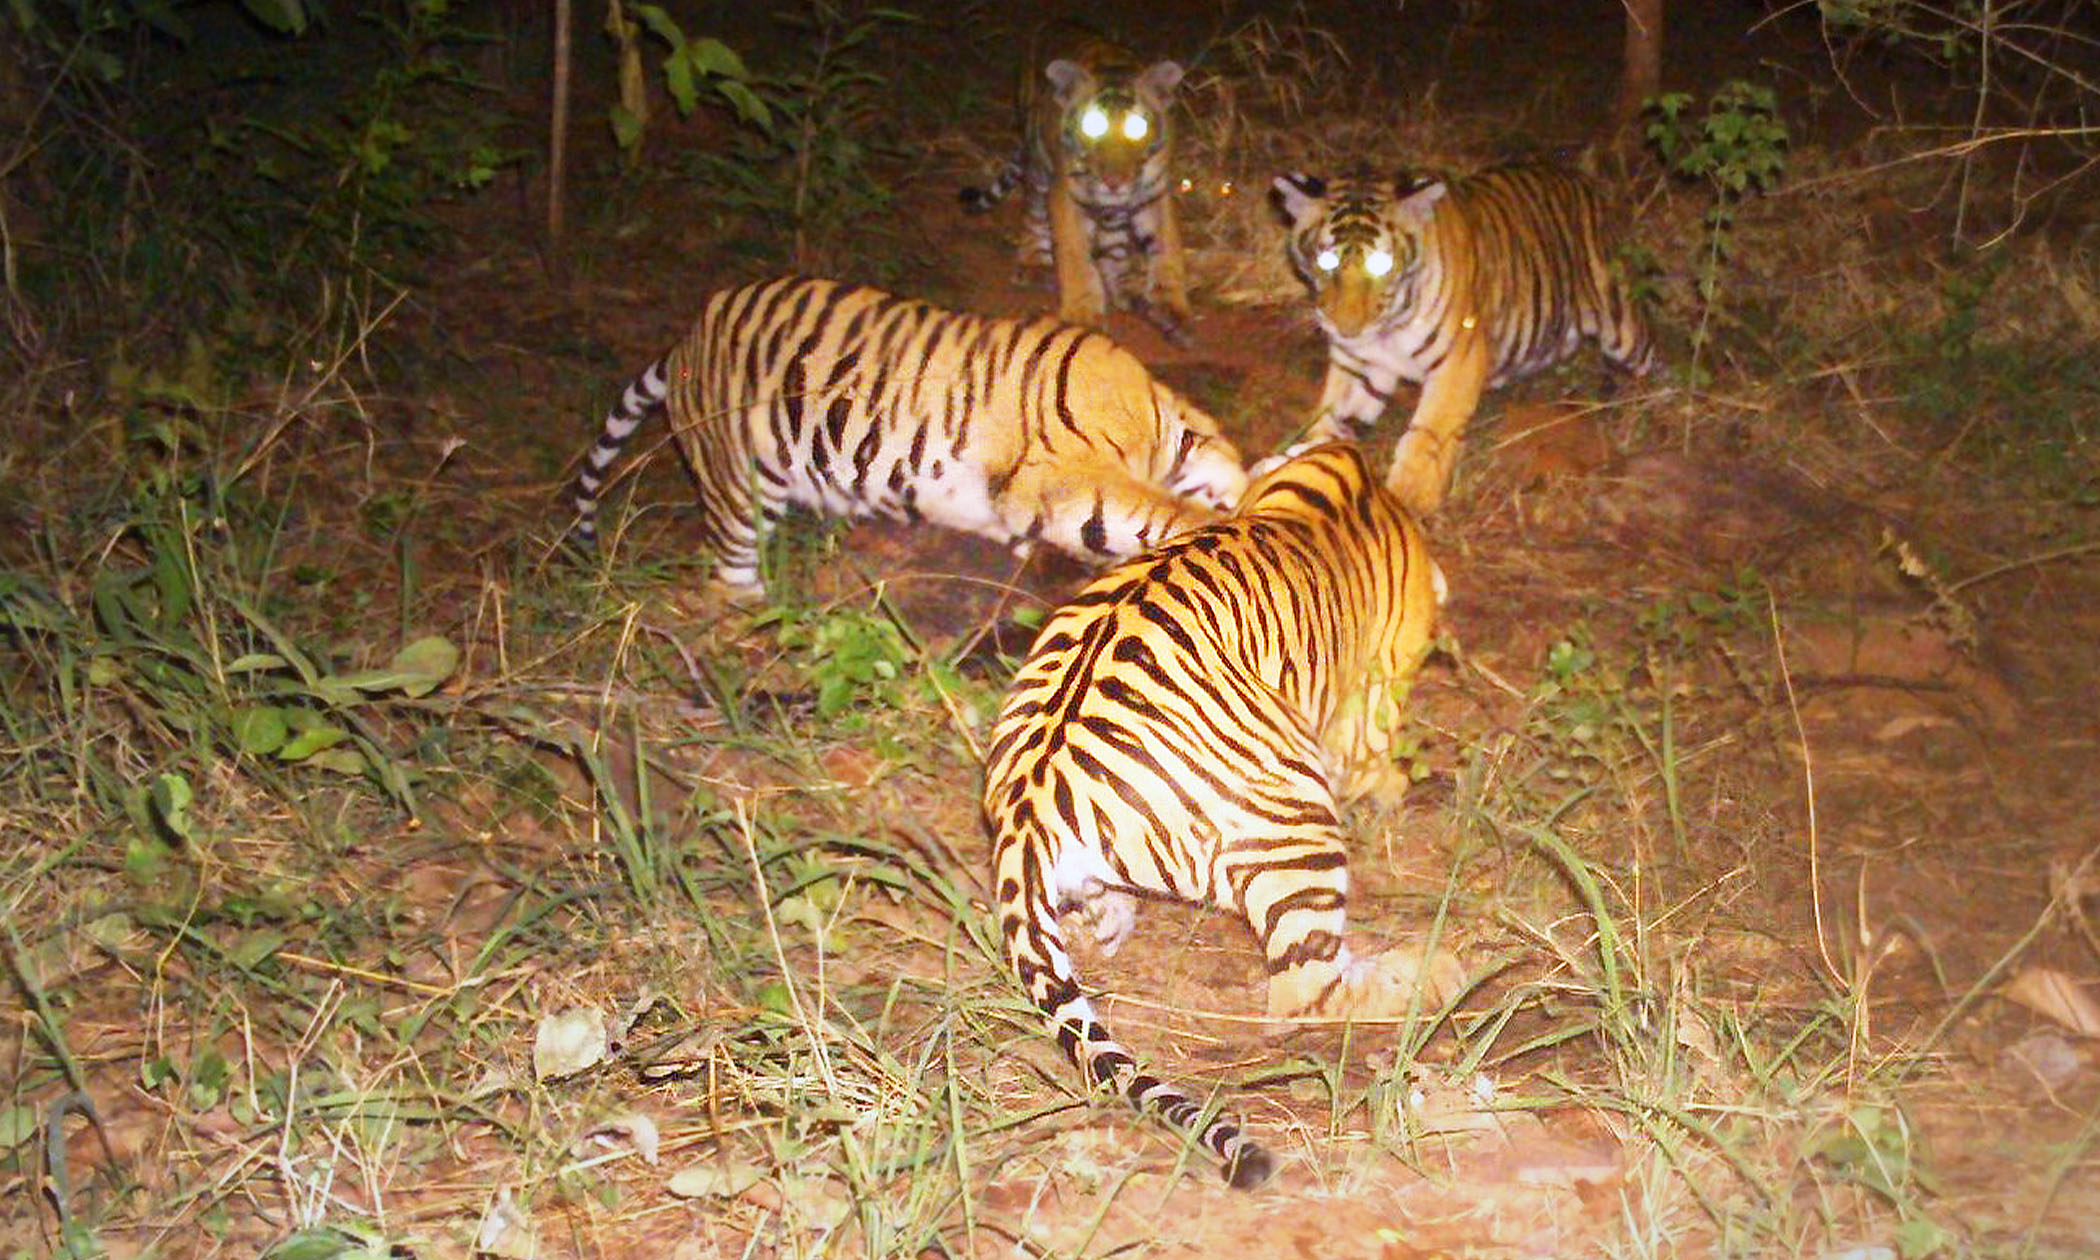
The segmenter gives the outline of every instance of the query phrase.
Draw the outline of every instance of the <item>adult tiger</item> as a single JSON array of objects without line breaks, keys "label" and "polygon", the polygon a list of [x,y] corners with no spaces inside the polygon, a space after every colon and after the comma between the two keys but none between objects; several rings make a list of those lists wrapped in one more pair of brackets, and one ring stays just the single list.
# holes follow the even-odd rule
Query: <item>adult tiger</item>
[{"label": "adult tiger", "polygon": [[1236,502],[1246,482],[1238,455],[1211,418],[1150,376],[1137,359],[1101,334],[1055,321],[991,319],[953,312],[870,288],[805,277],[781,277],[718,292],[707,299],[693,332],[627,386],[585,459],[575,495],[576,537],[585,546],[595,543],[597,499],[619,450],[649,413],[668,404],[671,429],[699,490],[703,536],[718,558],[716,578],[742,597],[764,594],[758,566],[761,539],[790,503],[838,515],[921,519],[1006,542],[1044,541],[1090,563],[1130,554],[1217,516]]},{"label": "adult tiger", "polygon": [[[1225,1116],[1199,1124],[1200,1104],[1183,1088],[1143,1072],[1103,1028],[1076,977],[1057,914],[1078,906],[1105,950],[1114,951],[1134,925],[1134,893],[1208,902],[1243,913],[1265,951],[1272,1016],[1370,1017],[1403,1014],[1414,999],[1419,969],[1401,951],[1355,960],[1343,944],[1348,871],[1338,810],[1371,788],[1404,786],[1391,743],[1413,672],[1429,646],[1445,583],[1410,516],[1377,483],[1354,445],[1330,444],[1297,456],[1254,482],[1236,516],[1173,540],[1100,576],[1046,623],[1012,685],[990,738],[983,800],[1003,936],[1011,965],[1063,1048],[1090,1083],[1115,1083],[1136,1108],[1155,1108],[1223,1162],[1230,1183],[1249,1188],[1268,1177],[1272,1159]],[[1447,978],[1433,969],[1428,1002],[1440,1001]]]},{"label": "adult tiger", "polygon": [[1173,190],[1173,98],[1184,69],[1171,59],[1144,65],[1126,49],[1078,27],[1060,24],[1034,42],[1054,55],[1027,59],[1018,99],[1023,135],[1016,152],[989,187],[961,189],[964,207],[982,213],[1025,184],[1029,220],[1016,255],[1023,270],[1054,264],[1061,319],[1101,327],[1111,309],[1131,308],[1178,345],[1190,344],[1186,273]]},{"label": "adult tiger", "polygon": [[1308,443],[1349,437],[1378,418],[1402,378],[1422,385],[1419,401],[1396,450],[1387,483],[1411,509],[1425,514],[1438,508],[1449,485],[1460,439],[1484,391],[1530,375],[1569,358],[1589,336],[1613,364],[1638,376],[1651,368],[1655,353],[1651,333],[1613,265],[1604,201],[1589,183],[1573,173],[1542,165],[1511,164],[1452,181],[1355,175],[1331,181],[1298,173],[1276,179],[1271,196],[1291,225],[1286,247],[1294,269],[1313,292],[1318,322],[1329,342],[1330,365]]}]

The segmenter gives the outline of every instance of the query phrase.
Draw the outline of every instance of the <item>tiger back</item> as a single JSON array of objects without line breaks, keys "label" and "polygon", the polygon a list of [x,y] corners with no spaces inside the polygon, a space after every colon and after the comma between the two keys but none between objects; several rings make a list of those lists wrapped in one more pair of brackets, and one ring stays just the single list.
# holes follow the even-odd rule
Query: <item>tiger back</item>
[{"label": "tiger back", "polygon": [[1047,621],[1012,685],[989,741],[984,799],[1003,942],[1018,978],[1085,1080],[1117,1087],[1139,1110],[1154,1109],[1219,1159],[1231,1184],[1247,1188],[1267,1178],[1273,1162],[1228,1116],[1208,1120],[1189,1091],[1144,1071],[1105,1029],[1079,985],[1058,914],[1076,906],[1109,953],[1131,933],[1137,895],[1213,904],[1243,914],[1266,955],[1270,1015],[1342,1018],[1402,1015],[1416,999],[1417,967],[1401,952],[1354,959],[1343,942],[1349,876],[1339,811],[1360,794],[1405,783],[1390,754],[1410,680],[1430,644],[1444,584],[1411,517],[1378,483],[1353,444],[1330,444],[1291,459],[1254,483],[1234,517],[1175,539],[1102,575]]},{"label": "tiger back", "polygon": [[653,411],[667,407],[671,429],[698,490],[703,540],[717,558],[716,578],[741,597],[761,596],[759,553],[763,537],[791,504],[838,516],[876,515],[932,523],[1015,544],[1046,543],[1089,563],[1126,556],[1209,520],[1237,502],[1246,480],[1237,454],[1209,416],[1154,379],[1132,355],[1101,334],[1052,320],[991,319],[946,310],[867,287],[791,275],[718,292],[707,300],[691,334],[628,385],[584,460],[577,486],[575,536],[586,547],[595,542],[597,499],[624,443]]},{"label": "tiger back", "polygon": [[1594,339],[1609,362],[1638,376],[1655,360],[1654,339],[1612,261],[1613,238],[1602,197],[1581,175],[1546,165],[1511,164],[1461,179],[1418,181],[1363,174],[1328,180],[1296,173],[1275,180],[1271,197],[1288,221],[1287,251],[1294,269],[1313,293],[1317,320],[1329,344],[1330,364],[1308,443],[1352,437],[1379,417],[1402,379],[1422,385],[1420,397],[1395,453],[1387,484],[1416,512],[1433,512],[1448,489],[1462,435],[1484,392],[1543,370],[1574,355],[1584,338]]},{"label": "tiger back", "polygon": [[1016,255],[1023,270],[1053,266],[1061,319],[1101,327],[1112,309],[1130,309],[1179,345],[1191,344],[1186,270],[1173,191],[1174,94],[1185,72],[1176,61],[1140,62],[1129,50],[1075,25],[1060,24],[1040,33],[1024,69],[1018,98],[1023,138],[1015,158],[988,189],[962,189],[963,205],[985,211],[1021,184],[1027,191],[1027,225]]}]

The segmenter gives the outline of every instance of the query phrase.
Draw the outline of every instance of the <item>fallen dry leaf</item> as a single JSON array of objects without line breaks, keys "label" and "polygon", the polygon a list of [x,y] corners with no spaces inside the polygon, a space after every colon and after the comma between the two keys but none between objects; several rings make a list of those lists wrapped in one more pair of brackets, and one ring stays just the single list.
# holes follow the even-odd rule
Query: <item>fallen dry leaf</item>
[{"label": "fallen dry leaf", "polygon": [[2100,1038],[2100,1004],[2072,977],[2054,968],[2029,966],[1999,991],[2003,998],[2033,1010],[2083,1036]]}]

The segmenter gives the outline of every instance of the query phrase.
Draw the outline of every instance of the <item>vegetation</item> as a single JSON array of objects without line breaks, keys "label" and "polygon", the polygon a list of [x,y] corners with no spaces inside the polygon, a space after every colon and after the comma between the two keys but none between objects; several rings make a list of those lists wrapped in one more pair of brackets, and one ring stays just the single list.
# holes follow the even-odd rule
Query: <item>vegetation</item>
[{"label": "vegetation", "polygon": [[[0,1249],[12,1256],[1064,1255],[1355,1245],[1387,1255],[2068,1256],[2089,1252],[2094,1142],[2091,827],[2082,815],[2094,730],[2096,292],[2085,52],[2069,5],[1825,4],[1787,16],[1789,72],[1654,101],[1649,154],[1622,182],[1681,374],[1555,424],[1631,456],[1585,477],[1514,430],[1531,399],[1583,388],[1569,374],[1491,399],[1453,506],[1430,527],[1454,589],[1446,633],[1399,746],[1415,795],[1353,816],[1359,930],[1453,949],[1475,984],[1448,1008],[1385,1027],[1272,1029],[1258,1019],[1252,947],[1228,917],[1149,904],[1130,945],[1083,968],[1148,1061],[1216,1091],[1285,1156],[1284,1192],[1234,1196],[1198,1157],[1081,1089],[1006,974],[974,804],[981,741],[1021,639],[1072,578],[932,552],[933,538],[795,525],[768,558],[772,606],[742,610],[707,593],[670,459],[639,473],[613,550],[588,567],[558,558],[559,485],[621,373],[664,345],[710,281],[794,262],[1013,311],[1043,304],[1003,287],[1009,217],[955,226],[951,186],[1011,139],[1004,18],[815,1],[772,15],[625,4],[626,42],[578,9],[576,162],[569,275],[552,280],[535,243],[551,30],[530,5],[20,1],[0,17],[0,230],[10,444],[0,455],[0,1010]],[[1313,398],[1318,362],[1257,192],[1272,172],[1383,149],[1456,164],[1565,138],[1566,100],[1467,92],[1462,70],[1494,8],[1468,6],[1436,39],[1326,28],[1313,10],[1188,38],[1189,222],[1205,349],[1162,368],[1259,454]],[[1841,73],[1904,101],[1903,121],[1840,142]],[[1348,66],[1370,48],[1420,58],[1389,82]]]}]

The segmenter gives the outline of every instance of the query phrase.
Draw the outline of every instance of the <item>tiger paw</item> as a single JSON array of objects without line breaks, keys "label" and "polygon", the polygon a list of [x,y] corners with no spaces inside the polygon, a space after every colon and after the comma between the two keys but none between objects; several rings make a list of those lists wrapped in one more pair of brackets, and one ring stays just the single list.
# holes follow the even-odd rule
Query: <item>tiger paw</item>
[{"label": "tiger paw", "polygon": [[[1343,963],[1337,975],[1330,969],[1335,982],[1323,988],[1318,998],[1301,1005],[1297,1017],[1331,1020],[1390,1020],[1432,1015],[1466,988],[1464,970],[1454,953],[1441,948],[1425,953],[1420,947],[1399,947]],[[1271,1004],[1274,1015],[1279,995],[1272,981]]]},{"label": "tiger paw", "polygon": [[1464,991],[1467,977],[1457,955],[1442,947],[1426,951],[1416,946],[1400,946],[1353,962],[1344,974],[1344,988],[1349,992],[1349,1014],[1363,1018],[1404,1018],[1411,1009],[1418,1014],[1431,1014]]},{"label": "tiger paw", "polygon": [[1310,436],[1256,462],[1248,470],[1248,477],[1250,481],[1264,475],[1315,446],[1321,444],[1322,440]]},{"label": "tiger paw", "polygon": [[1129,938],[1134,930],[1137,901],[1131,893],[1109,888],[1096,880],[1090,880],[1084,891],[1079,913],[1104,957],[1113,956]]},{"label": "tiger paw", "polygon": [[1408,510],[1419,515],[1433,514],[1441,505],[1449,483],[1456,447],[1437,435],[1419,429],[1410,429],[1403,436],[1395,452],[1394,462],[1386,482],[1387,489],[1396,495]]}]

